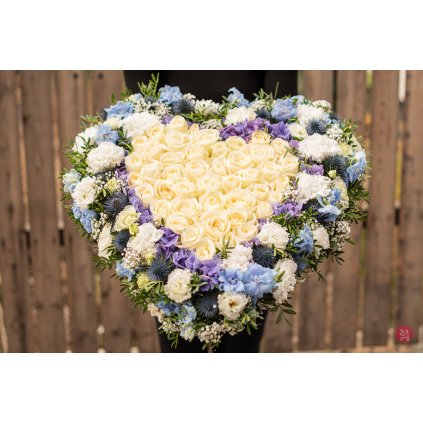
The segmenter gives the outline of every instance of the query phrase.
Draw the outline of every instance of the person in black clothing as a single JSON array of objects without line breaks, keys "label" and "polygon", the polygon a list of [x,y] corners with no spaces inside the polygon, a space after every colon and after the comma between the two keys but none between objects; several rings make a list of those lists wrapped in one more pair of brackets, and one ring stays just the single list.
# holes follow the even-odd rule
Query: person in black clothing
[{"label": "person in black clothing", "polygon": [[[167,85],[180,87],[182,93],[191,93],[200,99],[211,99],[217,102],[221,101],[222,97],[227,95],[230,88],[235,87],[244,94],[245,98],[250,99],[262,88],[267,92],[274,92],[278,83],[278,97],[297,94],[297,71],[293,70],[289,71],[239,70],[224,71],[206,70],[202,71],[190,70],[160,70],[128,70],[124,72],[127,89],[134,93],[139,92],[138,83],[148,83],[151,75],[159,73],[159,86]],[[258,329],[252,331],[250,335],[245,331],[234,336],[225,335],[220,345],[214,352],[221,353],[255,353],[259,351],[260,343],[264,327],[264,319]],[[179,338],[178,347],[173,349],[165,334],[159,334],[161,352],[191,353],[208,352],[202,349],[202,343],[196,338],[191,343]]]}]

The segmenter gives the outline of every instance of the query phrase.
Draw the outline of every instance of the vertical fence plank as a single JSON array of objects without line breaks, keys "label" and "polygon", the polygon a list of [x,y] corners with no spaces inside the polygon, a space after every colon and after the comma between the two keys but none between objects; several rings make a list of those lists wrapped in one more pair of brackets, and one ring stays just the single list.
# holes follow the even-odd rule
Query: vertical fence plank
[{"label": "vertical fence plank", "polygon": [[3,199],[0,205],[0,264],[2,275],[2,299],[5,325],[8,341],[8,348],[10,352],[26,352],[26,325],[28,301],[26,297],[28,286],[27,250],[24,228],[24,207],[23,202],[22,175],[20,166],[18,118],[18,108],[16,96],[17,80],[16,71],[0,71],[0,113],[2,132],[0,139],[0,167],[2,174],[0,181],[0,191]]},{"label": "vertical fence plank", "polygon": [[[97,348],[96,338],[97,318],[95,296],[95,267],[92,261],[93,250],[88,240],[81,237],[70,218],[65,217],[64,235],[67,272],[67,279],[70,297],[71,338],[72,352],[96,352]],[[58,91],[59,117],[59,132],[63,148],[69,145],[69,139],[73,138],[80,130],[80,116],[87,113],[87,100],[85,71],[57,71],[56,75]],[[63,153],[62,162],[69,169],[69,163]]]},{"label": "vertical fence plank", "polygon": [[375,71],[373,79],[372,102],[371,143],[373,169],[371,173],[370,184],[370,200],[366,260],[367,275],[366,279],[365,300],[364,345],[385,345],[387,341],[387,331],[391,321],[391,295],[390,290],[392,281],[393,239],[394,222],[395,178],[396,154],[397,148],[399,107],[398,90],[399,71]]},{"label": "vertical fence plank", "polygon": [[55,180],[58,176],[54,174],[54,155],[52,137],[52,128],[50,91],[51,73],[47,71],[23,71],[22,78],[23,117],[25,143],[27,155],[27,168],[29,195],[31,235],[31,255],[32,271],[34,278],[35,307],[37,312],[38,330],[38,345],[41,352],[65,352],[65,340],[63,316],[63,297],[60,274],[60,259]]},{"label": "vertical fence plank", "polygon": [[400,245],[400,252],[402,265],[400,274],[398,294],[399,298],[399,324],[411,325],[417,335],[419,325],[423,324],[423,167],[422,163],[423,151],[423,122],[422,115],[423,93],[423,71],[407,71],[406,124],[406,134],[404,150],[400,227],[401,238]]},{"label": "vertical fence plank", "polygon": [[[326,287],[318,281],[317,275],[310,275],[305,283],[301,285],[297,288],[299,296],[299,340],[298,344],[300,350],[310,350],[323,349],[325,345],[326,302]],[[334,88],[333,86],[334,76],[334,71],[304,71],[304,95],[314,100],[326,100],[333,103]],[[323,263],[319,269],[326,276],[329,271],[329,263]]]},{"label": "vertical fence plank", "polygon": [[[120,284],[118,280],[112,277],[113,271],[103,271],[100,276],[102,297],[102,312],[104,327],[104,346],[107,352],[129,352],[131,345],[131,322],[132,306],[129,300],[120,291]],[[122,91],[123,83],[123,75],[121,71],[94,71],[92,75],[92,80],[94,92],[94,113],[98,113],[105,107],[110,105],[112,92],[117,96]]]},{"label": "vertical fence plank", "polygon": [[[353,225],[351,235],[355,245],[346,244],[343,257],[345,262],[341,265],[334,263],[332,267],[333,279],[332,335],[332,347],[338,349],[354,348],[356,344],[356,336],[358,317],[358,303],[360,275],[360,247],[361,225]],[[366,71],[337,71],[336,111],[341,118],[350,118],[359,123],[358,131],[362,136],[364,132],[364,120],[366,109]]]}]

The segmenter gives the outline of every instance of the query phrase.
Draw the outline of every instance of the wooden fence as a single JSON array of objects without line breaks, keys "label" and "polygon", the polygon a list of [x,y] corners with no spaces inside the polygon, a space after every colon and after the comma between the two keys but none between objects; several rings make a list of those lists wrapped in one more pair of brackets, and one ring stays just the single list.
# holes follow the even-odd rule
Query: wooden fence
[{"label": "wooden fence", "polygon": [[[67,164],[62,147],[79,131],[79,115],[96,112],[110,103],[110,94],[120,92],[123,87],[122,73],[118,71],[1,71],[0,76],[0,173],[0,350],[12,352],[96,352],[159,351],[154,321],[134,308],[119,291],[119,283],[104,273],[98,273],[91,261],[92,252],[88,242],[82,239],[63,211],[60,201],[58,173]],[[267,321],[261,349],[266,352],[327,350],[348,351],[382,351],[413,350],[421,347],[423,322],[423,147],[423,71],[305,71],[299,74],[303,93],[311,98],[331,101],[341,116],[350,116],[359,122],[359,131],[371,153],[373,169],[369,184],[371,195],[368,224],[353,227],[352,236],[357,245],[347,247],[344,266],[326,263],[321,267],[327,278],[327,285],[321,285],[313,276],[295,292],[295,306],[299,314],[294,317],[292,328],[283,323],[276,325],[273,315]],[[413,348],[399,347],[394,340],[394,328],[400,324],[410,325],[414,331]]]}]

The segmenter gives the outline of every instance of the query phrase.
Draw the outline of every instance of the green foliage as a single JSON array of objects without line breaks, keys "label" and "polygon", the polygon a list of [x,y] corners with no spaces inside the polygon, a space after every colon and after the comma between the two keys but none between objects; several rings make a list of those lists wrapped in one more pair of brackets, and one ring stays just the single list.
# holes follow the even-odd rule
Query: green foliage
[{"label": "green foliage", "polygon": [[148,84],[142,83],[138,84],[140,92],[144,98],[145,97],[149,98],[158,99],[159,97],[158,91],[159,79],[159,73],[155,74],[157,75],[151,74],[151,78]]}]

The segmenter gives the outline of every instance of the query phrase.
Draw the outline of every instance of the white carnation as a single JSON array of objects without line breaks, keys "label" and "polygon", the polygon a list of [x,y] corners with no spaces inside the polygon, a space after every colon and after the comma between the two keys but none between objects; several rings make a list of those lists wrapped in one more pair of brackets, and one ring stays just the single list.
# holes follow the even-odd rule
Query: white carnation
[{"label": "white carnation", "polygon": [[330,245],[329,235],[325,227],[321,225],[317,225],[312,231],[313,238],[315,242],[315,246],[317,243],[319,247],[316,247],[319,253],[321,248],[322,249],[327,249],[331,246]]},{"label": "white carnation", "polygon": [[79,153],[83,153],[84,149],[84,147],[88,141],[89,146],[90,145],[94,145],[95,139],[97,134],[98,128],[97,126],[92,126],[94,127],[89,127],[85,129],[85,131],[80,133],[76,136],[72,150],[77,152]]},{"label": "white carnation", "polygon": [[306,125],[312,120],[325,120],[328,116],[324,109],[310,105],[306,104],[302,104],[298,106],[298,110],[297,114],[298,120],[301,124]]},{"label": "white carnation", "polygon": [[134,138],[134,137],[141,135],[150,128],[160,123],[160,121],[157,116],[147,112],[143,112],[139,113],[135,113],[128,117],[123,120],[122,123],[123,128],[126,132],[128,137]]},{"label": "white carnation", "polygon": [[342,150],[338,143],[333,139],[328,137],[328,136],[315,133],[305,139],[299,143],[299,150],[305,157],[309,158],[318,162],[322,162],[326,158],[338,154],[342,154]]},{"label": "white carnation", "polygon": [[123,148],[118,146],[111,142],[103,142],[96,148],[92,149],[89,153],[87,157],[87,162],[90,172],[96,173],[111,169],[120,164],[124,158],[125,152]]},{"label": "white carnation", "polygon": [[298,123],[295,122],[290,124],[289,123],[288,127],[291,134],[294,138],[303,139],[308,135],[306,128],[306,127]]},{"label": "white carnation", "polygon": [[288,299],[289,293],[293,291],[297,281],[295,273],[297,269],[297,265],[295,261],[291,259],[282,259],[277,262],[275,269],[278,274],[282,274],[281,279],[278,283],[276,290],[273,291],[273,295],[277,303],[281,304]]},{"label": "white carnation", "polygon": [[127,247],[135,251],[143,256],[150,256],[155,254],[156,246],[157,241],[159,241],[163,234],[162,230],[158,229],[151,223],[145,223],[140,226],[137,234],[128,242]]},{"label": "white carnation", "polygon": [[111,232],[111,226],[110,224],[106,224],[101,231],[98,238],[98,257],[102,257],[107,259],[110,255],[110,252],[106,250],[112,245],[113,240],[113,236]]},{"label": "white carnation", "polygon": [[297,201],[302,202],[307,202],[308,200],[316,198],[316,195],[319,195],[323,197],[327,197],[330,193],[331,189],[330,187],[331,179],[327,177],[320,175],[310,175],[304,172],[300,172],[297,177],[297,182],[298,192]]},{"label": "white carnation", "polygon": [[82,209],[87,209],[89,205],[93,203],[95,199],[96,189],[95,191],[96,180],[90,176],[86,176],[76,185],[74,190],[71,195],[77,206]]},{"label": "white carnation", "polygon": [[165,293],[169,298],[178,303],[182,303],[183,301],[188,300],[191,296],[191,288],[190,284],[191,278],[191,272],[187,269],[174,269],[170,274],[167,282],[164,288]]},{"label": "white carnation", "polygon": [[271,222],[263,225],[257,237],[262,244],[270,247],[274,246],[279,249],[283,250],[286,246],[289,240],[289,234],[287,230],[283,227],[275,222]]},{"label": "white carnation", "polygon": [[238,244],[235,248],[231,249],[228,255],[228,258],[223,261],[223,268],[233,268],[237,269],[246,270],[250,261],[252,260],[252,248],[243,246],[242,244]]},{"label": "white carnation", "polygon": [[228,125],[233,124],[247,120],[248,121],[252,120],[256,118],[256,113],[251,108],[243,107],[237,107],[239,108],[234,108],[228,111],[226,117],[225,123]]},{"label": "white carnation", "polygon": [[248,297],[244,294],[231,291],[228,291],[218,295],[218,305],[220,314],[221,314],[229,320],[233,321],[239,318],[246,305],[248,304]]},{"label": "white carnation", "polygon": [[220,106],[220,104],[212,101],[213,100],[197,100],[194,107],[196,113],[200,114],[205,117],[218,114]]}]

